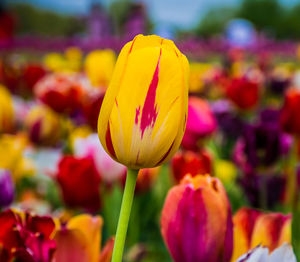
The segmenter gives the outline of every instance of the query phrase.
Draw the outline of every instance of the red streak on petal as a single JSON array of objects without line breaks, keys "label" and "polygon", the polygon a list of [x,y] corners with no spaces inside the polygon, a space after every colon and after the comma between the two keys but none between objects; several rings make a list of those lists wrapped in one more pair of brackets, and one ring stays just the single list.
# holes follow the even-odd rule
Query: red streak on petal
[{"label": "red streak on petal", "polygon": [[136,165],[138,165],[139,158],[140,152],[139,150],[136,158]]},{"label": "red streak on petal", "polygon": [[135,122],[135,124],[138,124],[140,112],[140,106],[137,108],[136,109]]},{"label": "red streak on petal", "polygon": [[174,49],[176,56],[179,57],[179,55],[176,50],[177,49]]},{"label": "red streak on petal", "polygon": [[162,158],[156,165],[157,167],[159,165],[166,159],[170,152],[174,144],[175,140],[174,140],[170,147],[163,157]]},{"label": "red streak on petal", "polygon": [[141,138],[143,138],[143,136],[144,132],[147,127],[153,127],[155,123],[158,114],[157,109],[157,105],[155,105],[156,92],[158,84],[159,78],[159,68],[161,56],[162,49],[161,48],[157,65],[151,82],[147,93],[143,108],[140,126],[141,134]]},{"label": "red streak on petal", "polygon": [[187,120],[187,114],[185,113],[184,125],[183,126],[183,131],[185,131]]},{"label": "red streak on petal", "polygon": [[133,46],[136,40],[136,37],[135,37],[132,42],[132,44],[129,51],[129,54],[132,52]]},{"label": "red streak on petal", "polygon": [[107,149],[111,155],[112,156],[115,158],[116,156],[114,148],[112,142],[110,130],[110,126],[109,123],[107,128],[106,135],[106,145]]},{"label": "red streak on petal", "polygon": [[118,107],[118,103],[116,98],[115,97],[115,102],[117,107]]}]

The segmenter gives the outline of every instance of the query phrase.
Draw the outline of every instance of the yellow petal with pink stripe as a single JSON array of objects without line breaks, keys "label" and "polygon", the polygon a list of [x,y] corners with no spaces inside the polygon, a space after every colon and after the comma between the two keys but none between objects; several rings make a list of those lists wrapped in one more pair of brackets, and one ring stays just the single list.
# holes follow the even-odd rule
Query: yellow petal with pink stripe
[{"label": "yellow petal with pink stripe", "polygon": [[125,45],[119,56],[111,82],[104,99],[99,116],[98,127],[99,138],[105,149],[114,159],[131,168],[136,168],[154,167],[168,160],[179,147],[184,131],[186,122],[188,89],[187,84],[188,64],[187,60],[176,47],[172,41],[155,36],[146,36],[138,35],[134,40]]}]

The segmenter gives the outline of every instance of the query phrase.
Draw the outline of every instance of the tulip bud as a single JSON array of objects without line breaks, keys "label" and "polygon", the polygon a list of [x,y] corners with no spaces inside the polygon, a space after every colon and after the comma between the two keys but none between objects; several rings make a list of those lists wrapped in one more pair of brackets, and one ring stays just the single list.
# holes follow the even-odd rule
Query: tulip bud
[{"label": "tulip bud", "polygon": [[213,64],[207,63],[199,63],[194,62],[190,64],[190,68],[189,87],[190,92],[197,93],[203,92],[205,87],[205,83],[206,83],[208,79],[212,78],[214,71],[213,72],[214,68]]},{"label": "tulip bud", "polygon": [[100,184],[100,176],[95,166],[93,159],[89,157],[81,158],[77,158],[70,156],[66,156],[61,159],[59,165],[59,169],[57,175],[57,181],[61,187],[63,198],[66,204],[71,207],[79,207],[84,208],[90,211],[97,211],[100,206],[100,194],[99,190]]},{"label": "tulip bud", "polygon": [[185,56],[181,54],[172,41],[155,36],[147,36],[139,35],[124,46],[118,58],[113,75],[102,104],[98,122],[98,131],[100,140],[103,146],[112,158],[132,169],[147,168],[158,166],[170,159],[180,145],[184,132],[186,123],[188,90],[187,84],[188,68],[188,62]]},{"label": "tulip bud", "polygon": [[188,175],[181,182],[181,184],[174,187],[169,191],[162,211],[161,226],[162,235],[167,246],[175,262],[194,262],[199,261],[222,262],[230,261],[233,245],[231,208],[224,188],[219,180],[208,175],[199,175],[193,178]]},{"label": "tulip bud", "polygon": [[69,66],[70,71],[74,71],[76,72],[80,71],[82,63],[82,52],[80,48],[76,47],[70,47],[66,49],[64,53],[65,55],[66,62],[68,63],[68,68]]},{"label": "tulip bud", "polygon": [[12,130],[14,122],[14,113],[13,104],[10,93],[9,92],[7,89],[0,85],[0,133],[5,132],[9,132]]},{"label": "tulip bud", "polygon": [[199,174],[210,174],[212,170],[212,161],[211,157],[209,153],[203,150],[198,153],[191,151],[180,151],[176,153],[171,162],[171,166],[173,177],[174,175],[175,182],[179,183],[180,181],[185,175],[190,174],[191,176],[195,176]]},{"label": "tulip bud", "polygon": [[104,89],[106,89],[112,76],[113,71],[115,64],[116,57],[115,53],[111,50],[107,49],[108,50],[97,50],[93,51],[87,55],[84,65],[85,69],[85,71],[92,85],[97,87],[101,87]]},{"label": "tulip bud", "polygon": [[214,132],[216,128],[216,121],[208,103],[204,100],[196,97],[189,98],[188,111],[188,115],[186,129],[182,142],[182,146],[187,149],[197,151],[199,148],[199,140],[204,138]]},{"label": "tulip bud", "polygon": [[23,73],[23,77],[25,85],[28,90],[32,90],[34,86],[40,79],[46,75],[46,70],[41,66],[43,65],[35,64],[28,64],[24,69]]},{"label": "tulip bud", "polygon": [[111,261],[112,251],[114,244],[114,238],[110,238],[106,243],[100,253],[101,237],[103,222],[102,218],[99,216],[93,216],[85,214],[81,214],[71,218],[67,223],[61,225],[61,227],[56,231],[54,239],[55,239],[57,244],[57,248],[55,252],[53,261],[58,262],[72,261],[73,262],[107,262]]},{"label": "tulip bud", "polygon": [[258,262],[256,261],[263,262],[296,262],[296,257],[293,251],[293,248],[288,244],[286,243],[275,249],[272,253],[268,248],[264,247],[258,246],[254,248],[239,258],[236,262]]},{"label": "tulip bud", "polygon": [[11,175],[10,171],[4,169],[0,169],[0,208],[9,206],[12,202],[14,198],[14,184]]},{"label": "tulip bud", "polygon": [[67,261],[82,262],[98,262],[99,258],[101,239],[101,232],[103,221],[101,217],[99,216],[92,217],[92,216],[86,214],[82,214],[74,217],[70,219],[67,224],[62,226],[60,230],[57,231],[55,235],[55,239],[57,242],[57,249],[54,255],[54,261],[61,262]]},{"label": "tulip bud", "polygon": [[34,169],[33,162],[29,158],[24,155],[24,151],[28,145],[28,141],[27,141],[26,137],[21,134],[16,135],[5,135],[0,138],[0,168],[6,169],[10,170],[15,181],[21,178],[22,176],[26,175],[26,176],[34,174]]},{"label": "tulip bud", "polygon": [[255,247],[259,244],[269,247],[270,251],[272,251],[286,242],[291,244],[291,227],[292,215],[285,215],[278,213],[271,213],[269,214],[264,214],[259,217],[256,222],[253,230],[251,243],[251,247]]},{"label": "tulip bud", "polygon": [[243,110],[245,110],[252,109],[257,103],[259,99],[259,87],[258,83],[249,80],[245,78],[234,78],[226,88],[226,91],[227,95],[236,106]]},{"label": "tulip bud", "polygon": [[298,116],[299,116],[300,104],[300,91],[295,89],[292,89],[287,91],[283,107],[281,111],[280,119],[280,123],[283,130],[294,135],[299,135],[300,133],[300,122]]},{"label": "tulip bud", "polygon": [[39,80],[34,87],[34,92],[37,98],[45,104],[52,108],[55,111],[59,113],[73,113],[81,108],[81,100],[84,93],[84,79],[76,75],[64,73],[55,73],[46,76]]},{"label": "tulip bud", "polygon": [[56,246],[55,242],[52,238],[55,228],[55,224],[52,218],[47,216],[33,216],[29,213],[18,212],[10,210],[7,210],[0,213],[0,246],[7,255],[8,260],[2,260],[1,256],[1,262],[8,261],[33,261],[48,262],[53,261],[52,256]]},{"label": "tulip bud", "polygon": [[58,115],[47,106],[39,105],[32,108],[26,117],[25,122],[29,135],[31,141],[37,144],[48,145],[55,145],[58,141],[60,137],[60,123]]},{"label": "tulip bud", "polygon": [[76,138],[73,144],[74,152],[75,157],[90,157],[94,160],[95,166],[100,175],[102,180],[108,184],[110,184],[120,179],[126,172],[126,167],[113,160],[105,151],[99,141],[97,134],[92,134],[84,138]]},{"label": "tulip bud", "polygon": [[291,215],[283,215],[279,213],[271,213],[265,214],[259,211],[253,209],[247,208],[241,208],[235,215],[233,219],[234,225],[234,252],[232,257],[232,261],[235,261],[239,256],[260,244],[267,247],[272,251],[276,248],[280,246],[285,242],[290,243],[291,241]]},{"label": "tulip bud", "polygon": [[104,92],[98,89],[94,88],[88,91],[83,99],[82,105],[83,109],[84,116],[87,123],[93,130],[97,130],[97,126],[99,113],[104,96]]},{"label": "tulip bud", "polygon": [[252,234],[255,223],[257,219],[261,214],[261,212],[253,209],[247,208],[242,208],[234,215],[233,219],[234,227],[234,247],[232,259],[231,261],[234,261],[243,254],[249,251],[251,243]]}]

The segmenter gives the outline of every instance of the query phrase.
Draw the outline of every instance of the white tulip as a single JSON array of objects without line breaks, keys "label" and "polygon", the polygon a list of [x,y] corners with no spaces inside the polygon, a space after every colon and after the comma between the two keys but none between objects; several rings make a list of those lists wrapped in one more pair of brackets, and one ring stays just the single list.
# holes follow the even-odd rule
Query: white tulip
[{"label": "white tulip", "polygon": [[236,262],[297,262],[297,261],[292,248],[289,244],[285,243],[279,247],[273,251],[274,252],[269,253],[269,248],[265,247],[258,246],[240,257]]}]

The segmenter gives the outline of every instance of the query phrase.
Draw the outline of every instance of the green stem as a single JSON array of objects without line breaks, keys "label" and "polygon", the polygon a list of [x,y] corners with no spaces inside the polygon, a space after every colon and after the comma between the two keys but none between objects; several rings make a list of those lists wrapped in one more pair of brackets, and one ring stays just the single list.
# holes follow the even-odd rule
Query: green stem
[{"label": "green stem", "polygon": [[127,175],[125,187],[122,201],[118,224],[115,241],[114,247],[113,251],[112,262],[121,262],[125,243],[128,225],[134,194],[137,177],[139,170],[133,170],[128,168],[127,171]]}]

